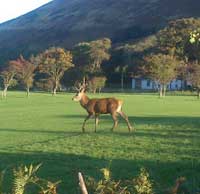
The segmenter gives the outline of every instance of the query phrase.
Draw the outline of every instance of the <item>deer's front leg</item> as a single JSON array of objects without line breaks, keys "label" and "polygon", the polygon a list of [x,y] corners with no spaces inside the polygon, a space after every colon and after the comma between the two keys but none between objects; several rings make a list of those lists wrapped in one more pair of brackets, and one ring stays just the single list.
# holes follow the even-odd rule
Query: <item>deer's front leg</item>
[{"label": "deer's front leg", "polygon": [[95,115],[95,132],[96,134],[96,129],[99,122],[99,115]]},{"label": "deer's front leg", "polygon": [[82,132],[85,132],[85,125],[88,119],[90,119],[92,115],[90,113],[85,119],[82,126]]}]

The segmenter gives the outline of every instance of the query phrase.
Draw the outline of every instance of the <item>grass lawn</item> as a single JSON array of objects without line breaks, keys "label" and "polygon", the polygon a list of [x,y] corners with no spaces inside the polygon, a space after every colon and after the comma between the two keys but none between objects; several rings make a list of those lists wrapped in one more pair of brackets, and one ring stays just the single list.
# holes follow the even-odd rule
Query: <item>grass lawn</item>
[{"label": "grass lawn", "polygon": [[[0,100],[0,169],[11,168],[21,164],[31,164],[44,163],[39,172],[39,176],[49,179],[53,181],[62,180],[59,189],[59,194],[74,194],[78,193],[77,174],[80,170],[85,175],[93,176],[97,178],[101,175],[99,169],[110,165],[112,172],[112,176],[116,179],[129,179],[138,174],[141,167],[145,167],[150,173],[151,178],[156,182],[155,185],[157,190],[173,185],[175,179],[180,176],[186,176],[189,187],[197,189],[200,188],[200,102],[195,97],[189,96],[168,96],[164,99],[159,99],[154,95],[102,94],[96,96],[114,96],[124,100],[124,111],[129,117],[131,123],[135,123],[136,132],[129,133],[125,122],[121,118],[117,129],[114,133],[110,132],[112,121],[111,117],[104,115],[100,117],[100,122],[96,135],[94,132],[94,120],[90,120],[86,126],[86,134],[81,133],[81,126],[86,113],[78,103],[72,101],[72,94],[60,94],[53,98],[50,94],[33,93],[28,100],[23,92],[9,92],[7,100]],[[10,187],[8,183],[11,178],[9,170],[5,185],[6,189]]]}]

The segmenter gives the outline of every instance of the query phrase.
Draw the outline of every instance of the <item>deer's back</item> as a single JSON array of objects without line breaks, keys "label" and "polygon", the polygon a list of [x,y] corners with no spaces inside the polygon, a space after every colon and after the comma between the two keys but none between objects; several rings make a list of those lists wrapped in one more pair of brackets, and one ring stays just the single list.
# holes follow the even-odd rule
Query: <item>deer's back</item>
[{"label": "deer's back", "polygon": [[87,107],[87,111],[92,114],[106,114],[116,112],[116,111],[120,105],[121,102],[123,102],[114,98],[103,98],[101,99],[91,99],[88,103]]}]

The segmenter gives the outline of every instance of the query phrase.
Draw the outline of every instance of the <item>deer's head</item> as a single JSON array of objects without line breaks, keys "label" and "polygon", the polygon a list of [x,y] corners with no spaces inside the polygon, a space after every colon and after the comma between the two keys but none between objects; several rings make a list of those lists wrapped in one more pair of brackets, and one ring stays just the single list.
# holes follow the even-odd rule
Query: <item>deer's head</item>
[{"label": "deer's head", "polygon": [[84,95],[85,93],[86,88],[86,84],[82,84],[81,86],[80,83],[78,89],[76,86],[75,88],[77,91],[76,95],[71,99],[74,101],[80,101]]}]

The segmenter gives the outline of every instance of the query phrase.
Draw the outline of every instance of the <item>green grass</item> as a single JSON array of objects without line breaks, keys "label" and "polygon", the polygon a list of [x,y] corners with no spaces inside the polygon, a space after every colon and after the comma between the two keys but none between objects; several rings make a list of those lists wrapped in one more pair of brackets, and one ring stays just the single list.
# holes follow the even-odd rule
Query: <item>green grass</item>
[{"label": "green grass", "polygon": [[[112,118],[108,115],[104,115],[100,118],[100,122],[96,135],[94,132],[94,120],[90,120],[87,125],[85,134],[81,133],[81,126],[86,113],[79,104],[71,100],[73,94],[60,94],[53,98],[50,94],[33,93],[28,100],[24,93],[20,92],[9,92],[7,100],[0,100],[0,169],[9,168],[13,168],[19,164],[44,163],[39,172],[40,176],[54,181],[62,179],[62,183],[59,188],[59,193],[63,194],[65,193],[74,194],[78,193],[77,174],[80,170],[85,175],[93,176],[97,178],[100,176],[99,169],[110,165],[114,179],[129,179],[138,174],[140,167],[146,167],[150,173],[151,177],[156,183],[156,189],[165,188],[173,184],[174,180],[180,176],[186,176],[189,187],[194,189],[200,188],[200,102],[195,97],[189,96],[169,96],[164,99],[160,99],[153,95],[110,94],[96,95],[99,96],[114,96],[124,100],[124,111],[129,117],[131,123],[135,123],[136,132],[129,133],[125,122],[120,119],[119,125],[114,133],[110,132],[112,124]],[[11,180],[9,171],[8,173],[6,189],[11,186],[7,183]]]}]

